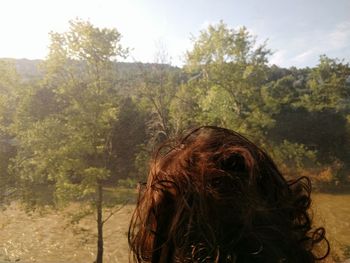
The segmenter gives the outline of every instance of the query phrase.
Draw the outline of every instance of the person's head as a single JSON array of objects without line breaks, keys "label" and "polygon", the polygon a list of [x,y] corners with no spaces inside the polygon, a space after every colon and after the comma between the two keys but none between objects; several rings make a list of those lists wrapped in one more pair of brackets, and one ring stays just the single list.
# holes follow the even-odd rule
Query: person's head
[{"label": "person's head", "polygon": [[315,251],[318,244],[326,243],[326,257],[330,250],[322,228],[312,229],[312,224],[308,211],[310,204],[310,181],[303,177],[289,182],[283,177],[270,157],[261,149],[244,137],[230,130],[217,127],[205,126],[194,130],[184,137],[174,142],[164,145],[157,151],[151,164],[148,180],[144,188],[140,190],[138,202],[130,224],[129,235],[129,242],[134,259],[138,262],[168,263],[205,262],[314,262],[319,256]]}]

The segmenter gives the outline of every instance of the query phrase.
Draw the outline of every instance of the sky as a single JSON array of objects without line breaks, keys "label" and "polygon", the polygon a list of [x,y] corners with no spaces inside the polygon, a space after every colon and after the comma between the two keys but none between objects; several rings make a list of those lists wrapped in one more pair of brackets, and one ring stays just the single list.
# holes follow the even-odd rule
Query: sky
[{"label": "sky", "polygon": [[88,20],[94,25],[100,27],[116,28],[122,35],[122,44],[132,50],[126,61],[154,62],[156,52],[161,48],[166,49],[172,65],[183,66],[185,51],[190,50],[192,45],[191,38],[196,36],[210,24],[214,24],[222,20],[231,28],[247,27],[249,31],[257,37],[258,42],[262,43],[267,40],[267,47],[272,50],[273,54],[270,58],[270,64],[275,64],[282,67],[311,67],[316,65],[321,54],[350,61],[350,0],[207,0],[71,0],[0,0],[0,57],[39,59],[45,58],[48,52],[49,40],[48,32],[52,31],[61,33],[68,30],[68,21],[77,18]]}]

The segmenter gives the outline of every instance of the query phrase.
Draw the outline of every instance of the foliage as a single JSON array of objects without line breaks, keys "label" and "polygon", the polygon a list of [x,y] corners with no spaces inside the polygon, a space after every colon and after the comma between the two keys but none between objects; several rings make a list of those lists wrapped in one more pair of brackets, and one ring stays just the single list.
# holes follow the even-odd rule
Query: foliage
[{"label": "foliage", "polygon": [[[42,82],[24,97],[18,111],[14,133],[19,144],[17,156],[14,160],[13,168],[14,174],[22,185],[32,186],[39,183],[53,184],[56,204],[65,204],[70,201],[87,201],[95,209],[98,220],[98,251],[97,262],[102,262],[103,245],[102,228],[103,183],[111,176],[110,163],[113,146],[112,135],[114,126],[118,119],[119,103],[113,60],[126,54],[119,43],[120,35],[116,29],[98,29],[88,22],[76,20],[70,22],[70,31],[63,33],[51,33],[51,42],[49,55],[42,66],[45,76]],[[48,102],[49,106],[46,110],[42,109]]]},{"label": "foliage", "polygon": [[308,77],[307,85],[308,87],[308,92],[300,97],[300,105],[307,108],[310,111],[321,111],[331,109],[337,111],[349,111],[350,107],[350,84],[348,80],[350,73],[350,68],[348,63],[346,64],[336,59],[330,59],[324,55],[320,57],[319,64],[311,72]]},{"label": "foliage", "polygon": [[20,79],[17,73],[14,65],[10,62],[4,61],[0,61],[0,201],[3,203],[10,200],[15,191],[14,187],[16,183],[9,175],[8,166],[10,159],[16,155],[16,143],[10,131],[10,128],[13,123],[15,110],[17,105],[19,88],[20,86]]},{"label": "foliage", "polygon": [[170,67],[169,65],[163,63],[161,64],[155,64],[150,68],[142,68],[142,75],[137,85],[138,85],[137,96],[136,96],[142,110],[148,112],[149,117],[146,122],[149,139],[150,144],[154,145],[168,139],[174,135],[174,128],[171,122],[171,119],[169,106],[172,102],[178,88],[179,76],[179,71]]},{"label": "foliage", "polygon": [[[39,70],[33,67],[26,72],[31,61],[0,60],[0,201],[4,203],[16,198],[26,204],[27,211],[40,207],[53,206],[60,208],[77,201],[81,206],[72,217],[72,224],[92,213],[96,214],[97,228],[97,263],[103,262],[103,224],[121,208],[115,204],[124,204],[123,199],[134,200],[134,189],[138,183],[146,178],[151,154],[157,145],[196,126],[208,124],[226,127],[242,133],[267,150],[289,176],[308,175],[316,181],[336,186],[349,184],[350,144],[350,65],[341,60],[321,56],[318,65],[312,68],[299,69],[294,67],[287,69],[268,64],[270,52],[265,42],[260,44],[247,28],[232,29],[222,21],[203,30],[193,39],[193,46],[186,54],[186,62],[182,69],[172,66],[165,50],[159,50],[154,64],[116,62],[120,58],[124,58],[129,51],[120,45],[121,35],[116,29],[98,28],[85,21],[73,20],[67,33],[50,33],[51,42],[47,58],[41,63]],[[114,191],[115,186],[123,187],[118,192]]]},{"label": "foliage", "polygon": [[[172,66],[165,50],[159,50],[154,64],[116,62],[120,58],[124,58],[129,52],[120,44],[121,34],[115,29],[94,27],[89,21],[73,20],[67,33],[50,33],[51,42],[47,58],[40,64],[40,68],[30,67],[30,61],[0,60],[0,187],[2,203],[17,198],[25,203],[28,210],[50,205],[60,208],[72,202],[78,202],[85,207],[72,217],[74,224],[88,214],[95,213],[97,218],[98,246],[97,262],[102,263],[103,243],[103,224],[117,211],[113,206],[124,198],[132,199],[135,191],[128,189],[117,193],[110,186],[133,188],[147,176],[149,159],[155,147],[164,141],[180,134],[193,127],[206,124],[223,126],[242,133],[266,149],[278,163],[289,175],[308,174],[316,180],[336,185],[349,183],[350,145],[350,67],[348,63],[322,55],[316,67],[300,69],[294,67],[287,69],[268,64],[270,52],[265,42],[260,44],[247,28],[232,29],[222,21],[203,30],[193,39],[193,46],[186,54],[186,62],[182,69]],[[110,211],[109,215],[104,215],[103,211]],[[40,63],[33,60],[33,65]]]},{"label": "foliage", "polygon": [[147,112],[140,110],[136,101],[128,96],[120,100],[120,108],[118,120],[114,125],[112,132],[111,143],[116,147],[112,147],[111,152],[111,160],[110,165],[111,175],[108,181],[114,186],[119,179],[138,178],[138,167],[135,163],[136,157],[140,151],[140,145],[145,142],[147,125],[145,121],[147,117]]},{"label": "foliage", "polygon": [[274,148],[273,154],[275,158],[280,164],[288,169],[295,168],[299,169],[304,168],[305,161],[307,161],[309,166],[312,164],[316,166],[316,152],[308,149],[302,144],[294,143],[285,140],[280,144]]},{"label": "foliage", "polygon": [[136,180],[129,177],[130,178],[123,179],[119,179],[117,184],[118,184],[119,187],[132,188],[136,188],[137,184],[137,181]]},{"label": "foliage", "polygon": [[[194,39],[194,46],[192,50],[187,53],[187,63],[186,67],[189,72],[198,72],[198,76],[191,81],[196,83],[198,94],[198,104],[201,113],[198,117],[198,122],[218,125],[230,128],[247,135],[258,140],[263,140],[263,130],[268,128],[273,124],[273,120],[270,115],[262,93],[267,77],[266,73],[268,57],[270,52],[265,46],[265,44],[257,45],[255,37],[253,37],[245,27],[241,28],[237,31],[229,28],[222,21],[218,24],[213,26],[209,26],[208,29],[201,32],[198,38]],[[196,85],[191,83],[190,86]]]},{"label": "foliage", "polygon": [[[349,171],[350,128],[349,119],[350,66],[344,61],[321,56],[318,65],[312,68],[298,69],[294,67],[285,69],[268,63],[270,52],[265,42],[260,44],[247,28],[232,29],[222,21],[203,30],[193,39],[193,46],[186,54],[186,62],[183,69],[172,67],[165,51],[160,49],[153,64],[132,63],[117,63],[116,59],[127,55],[128,50],[120,45],[121,34],[115,29],[98,29],[88,22],[76,20],[70,22],[70,30],[65,33],[50,33],[51,43],[47,59],[41,63],[40,72],[34,69],[16,74],[15,65],[7,61],[0,60],[0,114],[1,184],[7,188],[16,184],[22,199],[32,206],[44,204],[40,192],[33,190],[49,184],[46,194],[51,193],[50,204],[63,205],[72,200],[89,201],[92,206],[96,205],[99,186],[115,185],[119,182],[131,186],[146,176],[149,156],[156,145],[193,127],[206,124],[223,126],[241,132],[268,150],[282,165],[300,170],[320,164],[331,167],[336,161],[341,164],[333,179],[345,182]],[[17,62],[16,67],[22,71],[29,65],[19,67]]]}]

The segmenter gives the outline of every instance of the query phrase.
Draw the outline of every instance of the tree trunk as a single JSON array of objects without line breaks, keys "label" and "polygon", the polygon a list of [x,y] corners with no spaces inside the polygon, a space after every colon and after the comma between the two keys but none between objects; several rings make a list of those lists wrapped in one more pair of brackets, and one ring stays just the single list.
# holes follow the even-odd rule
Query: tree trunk
[{"label": "tree trunk", "polygon": [[103,191],[101,182],[98,182],[97,189],[96,212],[97,210],[97,227],[98,233],[97,248],[97,252],[96,263],[103,263],[103,230],[102,211]]}]

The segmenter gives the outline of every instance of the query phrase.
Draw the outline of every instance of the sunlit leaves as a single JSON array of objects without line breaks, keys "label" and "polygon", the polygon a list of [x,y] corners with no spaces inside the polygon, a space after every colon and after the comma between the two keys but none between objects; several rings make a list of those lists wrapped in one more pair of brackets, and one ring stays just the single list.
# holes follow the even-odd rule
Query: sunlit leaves
[{"label": "sunlit leaves", "polygon": [[319,65],[312,70],[307,82],[308,92],[301,96],[300,105],[312,111],[319,111],[332,109],[336,111],[347,110],[350,108],[350,84],[346,81],[350,75],[350,69],[349,64],[346,64],[341,61],[335,59],[331,59],[325,56],[321,56],[320,59]]},{"label": "sunlit leaves", "polygon": [[119,103],[114,64],[116,58],[126,55],[127,50],[122,48],[120,41],[121,35],[116,29],[96,28],[89,22],[78,20],[72,20],[69,31],[64,33],[51,33],[51,42],[49,55],[41,67],[46,74],[41,82],[24,93],[18,108],[15,127],[16,139],[19,146],[17,155],[12,166],[14,173],[25,182],[35,184],[44,182],[55,184],[54,192],[57,202],[81,199],[93,201],[97,184],[107,179],[110,174],[108,161],[110,160],[112,131],[119,114]]},{"label": "sunlit leaves", "polygon": [[197,118],[199,122],[214,124],[224,126],[249,135],[260,140],[261,134],[256,133],[273,124],[267,108],[262,94],[263,90],[263,86],[267,78],[266,73],[268,56],[270,52],[265,46],[265,44],[257,45],[255,37],[251,35],[247,29],[243,27],[237,30],[229,28],[225,23],[221,22],[219,24],[211,25],[206,29],[202,31],[198,37],[194,39],[193,49],[187,53],[187,63],[186,68],[189,72],[198,73],[197,77],[190,80],[190,86],[195,88],[199,93],[198,99],[198,104],[202,112]]}]

